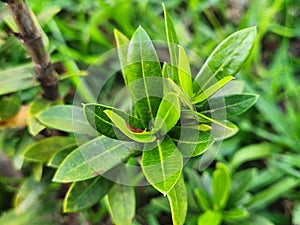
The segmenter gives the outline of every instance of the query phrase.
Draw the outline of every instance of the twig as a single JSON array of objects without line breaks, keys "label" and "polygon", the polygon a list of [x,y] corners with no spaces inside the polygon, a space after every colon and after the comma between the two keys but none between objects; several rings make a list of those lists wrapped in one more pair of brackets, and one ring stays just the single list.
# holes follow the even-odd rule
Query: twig
[{"label": "twig", "polygon": [[8,6],[14,19],[20,33],[19,37],[20,37],[25,46],[28,53],[31,57],[35,68],[37,80],[39,81],[44,92],[44,97],[51,100],[55,100],[59,98],[58,84],[59,78],[58,74],[55,71],[53,66],[50,61],[50,58],[43,45],[41,31],[36,24],[33,16],[29,8],[24,0],[0,0],[0,1],[5,2]]}]

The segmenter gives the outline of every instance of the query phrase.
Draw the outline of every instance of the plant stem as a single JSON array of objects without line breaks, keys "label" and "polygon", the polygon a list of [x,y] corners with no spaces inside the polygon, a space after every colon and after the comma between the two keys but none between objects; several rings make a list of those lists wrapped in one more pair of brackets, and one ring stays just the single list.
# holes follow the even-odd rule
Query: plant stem
[{"label": "plant stem", "polygon": [[59,94],[58,87],[59,77],[50,61],[50,58],[43,44],[42,39],[41,31],[35,22],[34,16],[24,0],[0,0],[7,4],[9,8],[20,33],[20,37],[28,53],[31,57],[33,63],[35,67],[36,75],[37,80],[39,81],[44,92],[44,98],[51,100],[56,100],[59,98]]}]

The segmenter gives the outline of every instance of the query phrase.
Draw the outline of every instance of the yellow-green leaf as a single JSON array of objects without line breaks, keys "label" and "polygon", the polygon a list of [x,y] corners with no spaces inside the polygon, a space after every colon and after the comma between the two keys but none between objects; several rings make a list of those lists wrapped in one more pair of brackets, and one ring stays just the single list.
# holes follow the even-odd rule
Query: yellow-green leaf
[{"label": "yellow-green leaf", "polygon": [[159,191],[165,195],[174,187],[178,180],[181,175],[181,171],[183,166],[183,160],[181,155],[176,146],[167,134],[162,141],[156,140],[156,146],[152,147],[153,143],[145,146],[142,157],[142,168],[145,175],[149,183]]}]

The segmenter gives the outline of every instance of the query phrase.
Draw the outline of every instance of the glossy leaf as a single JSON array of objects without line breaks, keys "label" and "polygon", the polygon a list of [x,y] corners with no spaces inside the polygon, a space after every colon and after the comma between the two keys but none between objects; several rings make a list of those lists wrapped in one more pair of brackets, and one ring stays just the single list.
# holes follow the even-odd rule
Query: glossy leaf
[{"label": "glossy leaf", "polygon": [[240,208],[234,208],[227,211],[226,210],[223,214],[223,220],[230,223],[231,222],[235,222],[247,219],[249,217],[249,213],[246,209]]},{"label": "glossy leaf", "polygon": [[158,110],[154,123],[153,133],[158,132],[162,135],[165,135],[169,130],[173,128],[179,119],[180,117],[180,105],[179,98],[177,94],[172,92],[170,92],[165,95],[160,104]]},{"label": "glossy leaf", "polygon": [[147,143],[155,141],[156,137],[149,132],[150,131],[140,130],[139,132],[133,131],[123,118],[113,111],[111,110],[105,110],[104,112],[115,125],[119,129],[129,138],[137,142],[143,143]]},{"label": "glossy leaf", "polygon": [[[227,38],[218,45],[206,61],[197,75],[195,79],[194,86],[194,90],[197,95],[220,80],[229,75],[235,76],[240,69],[245,63],[249,56],[252,50],[254,43],[256,35],[256,27],[250,27],[252,28],[247,28],[234,33]],[[201,89],[198,88],[201,87]]]},{"label": "glossy leaf", "polygon": [[276,225],[273,223],[265,217],[260,216],[256,215],[251,215],[247,220],[243,220],[243,225]]},{"label": "glossy leaf", "polygon": [[195,97],[194,96],[193,103],[196,104],[206,100],[207,99],[219,90],[234,78],[233,76],[226,76],[215,83],[211,85],[211,86],[206,89],[203,89],[203,93],[202,91],[201,94]]},{"label": "glossy leaf", "polygon": [[191,75],[191,73],[189,60],[186,53],[184,48],[181,46],[179,46],[179,64],[178,73],[179,83],[183,90],[191,97],[193,96],[192,73]]},{"label": "glossy leaf", "polygon": [[199,122],[211,122],[212,124],[212,130],[211,134],[217,139],[220,140],[228,138],[232,136],[237,133],[238,129],[238,127],[234,124],[227,120],[221,121],[216,120],[204,115],[205,114],[199,113],[195,113],[197,114],[199,118]]},{"label": "glossy leaf", "polygon": [[38,162],[46,162],[57,152],[67,149],[71,147],[75,147],[76,145],[76,141],[73,137],[53,136],[55,137],[51,137],[43,139],[37,142],[30,146],[25,150],[24,157],[30,160]]},{"label": "glossy leaf", "polygon": [[116,225],[132,225],[133,223],[133,219],[135,215],[135,209],[136,205],[135,198],[134,187],[132,186],[126,186],[121,184],[115,183],[114,185],[108,194],[106,200],[108,209],[110,214],[113,221]]},{"label": "glossy leaf", "polygon": [[145,128],[148,127],[149,123],[156,115],[157,110],[160,102],[163,95],[163,86],[161,69],[159,60],[154,47],[149,37],[142,27],[139,27],[135,32],[132,37],[129,44],[128,50],[127,61],[127,65],[124,70],[125,72],[125,79],[127,82],[127,87],[131,96],[133,103],[134,109],[138,116],[142,121],[142,123]]},{"label": "glossy leaf", "polygon": [[36,99],[38,100],[34,100],[30,105],[29,112],[29,118],[28,129],[29,133],[33,136],[35,136],[41,131],[47,127],[41,123],[36,117],[37,114],[46,109],[50,106],[51,102],[47,100],[43,99]]},{"label": "glossy leaf", "polygon": [[221,212],[217,211],[213,211],[209,210],[210,211],[207,211],[201,215],[199,216],[198,221],[198,225],[220,225],[222,221],[222,216]]},{"label": "glossy leaf", "polygon": [[170,57],[170,61],[172,72],[172,80],[176,83],[178,84],[179,83],[178,72],[178,63],[179,59],[178,44],[178,40],[174,26],[171,18],[164,4],[163,5],[164,15],[165,21],[165,25],[167,40]]},{"label": "glossy leaf", "polygon": [[108,137],[121,140],[129,140],[118,128],[104,112],[106,110],[110,110],[122,117],[132,128],[137,128],[135,129],[143,130],[142,122],[138,119],[118,109],[113,107],[100,104],[92,103],[88,104],[84,104],[83,108],[84,110],[85,116],[90,125],[100,133]]},{"label": "glossy leaf", "polygon": [[169,134],[172,138],[177,144],[177,147],[183,156],[188,157],[192,157],[197,156],[201,154],[207,150],[213,143],[214,139],[210,133],[201,131],[195,127],[183,126],[176,126],[171,130]]},{"label": "glossy leaf", "polygon": [[56,168],[56,170],[59,166],[64,160],[74,149],[73,148],[70,148],[66,149],[62,151],[56,152],[50,159],[47,164],[47,166],[54,168]]},{"label": "glossy leaf", "polygon": [[167,196],[169,200],[171,210],[173,225],[183,225],[185,221],[187,209],[187,202],[188,204],[186,187],[184,181],[183,176],[181,176],[175,186],[168,192]]},{"label": "glossy leaf", "polygon": [[206,211],[211,209],[212,208],[211,203],[211,199],[209,195],[206,191],[199,188],[198,188],[196,189],[195,190],[195,195],[198,202],[198,203],[202,209],[202,210]]},{"label": "glossy leaf", "polygon": [[43,111],[37,115],[37,119],[38,118],[40,122],[49,127],[67,132],[72,132],[90,135],[91,136],[96,136],[95,132],[91,127],[86,120],[84,116],[83,110],[81,108],[69,105],[57,105],[49,108]]},{"label": "glossy leaf", "polygon": [[0,95],[2,95],[22,90],[30,88],[34,86],[38,85],[38,83],[35,79],[34,73],[35,74],[33,66],[29,65],[24,65],[22,66],[13,68],[2,71],[0,71]]},{"label": "glossy leaf", "polygon": [[100,136],[83,145],[79,147],[66,157],[59,167],[53,179],[54,182],[60,182],[65,183],[84,180],[100,175],[111,169],[124,161],[132,154],[132,150],[128,145],[130,144],[113,139],[104,136]]},{"label": "glossy leaf", "polygon": [[164,140],[160,141],[156,141],[157,146],[151,148],[153,144],[146,145],[142,157],[142,168],[145,175],[149,183],[153,186],[159,191],[165,195],[174,187],[178,180],[181,175],[181,171],[183,166],[183,161],[182,156],[169,136],[165,136]]},{"label": "glossy leaf", "polygon": [[126,84],[128,83],[126,78],[124,68],[127,64],[127,58],[128,50],[129,40],[126,36],[116,29],[114,30],[114,34],[116,41],[119,59],[123,75],[125,83]]},{"label": "glossy leaf", "polygon": [[247,206],[249,210],[257,209],[255,210],[264,208],[272,202],[273,202],[277,199],[281,198],[284,193],[287,193],[299,185],[300,182],[298,178],[293,177],[289,176],[286,176],[273,184],[262,191],[261,191],[255,195],[254,196]]},{"label": "glossy leaf", "polygon": [[14,117],[18,112],[21,106],[21,99],[19,95],[17,94],[13,94],[15,95],[7,96],[2,96],[0,99],[0,121],[3,120],[5,120]]},{"label": "glossy leaf", "polygon": [[69,189],[65,197],[63,204],[63,211],[66,212],[76,212],[81,210],[92,206],[98,202],[108,193],[113,184],[112,182],[100,176],[98,176],[98,177],[84,181],[78,182],[73,183]]},{"label": "glossy leaf", "polygon": [[243,113],[249,109],[257,100],[258,96],[254,94],[235,94],[237,95],[232,95],[228,96],[213,98],[210,101],[199,107],[197,107],[197,110],[201,113],[206,115],[210,115],[212,112],[214,116],[214,118],[222,117],[220,118],[224,117],[224,113],[226,114],[226,118],[231,118],[239,115]]},{"label": "glossy leaf", "polygon": [[245,196],[246,192],[250,186],[250,185],[257,173],[256,169],[252,168],[253,169],[242,170],[244,171],[239,172],[233,177],[233,181],[232,185],[231,194],[228,200],[227,207],[230,208],[237,204],[241,199]]},{"label": "glossy leaf", "polygon": [[221,210],[225,208],[229,197],[230,196],[231,184],[230,170],[223,164],[221,163],[217,163],[216,168],[216,169],[213,174],[212,179],[212,195],[213,209],[216,210]]},{"label": "glossy leaf", "polygon": [[237,168],[244,163],[250,161],[254,160],[263,159],[269,156],[270,156],[270,154],[275,152],[278,151],[278,147],[270,143],[261,143],[259,144],[254,144],[246,146],[242,148],[235,154],[233,156],[231,159],[230,164],[232,168]]},{"label": "glossy leaf", "polygon": [[169,78],[166,81],[167,84],[171,91],[172,91],[179,94],[180,101],[181,101],[183,105],[184,105],[188,108],[192,110],[194,109],[194,107],[191,99],[186,92],[183,91],[182,88],[177,85],[174,81]]}]

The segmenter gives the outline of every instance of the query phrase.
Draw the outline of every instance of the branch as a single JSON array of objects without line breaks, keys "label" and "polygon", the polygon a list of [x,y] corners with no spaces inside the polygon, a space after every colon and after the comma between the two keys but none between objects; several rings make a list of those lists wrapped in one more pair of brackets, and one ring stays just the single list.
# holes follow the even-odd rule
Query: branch
[{"label": "branch", "polygon": [[18,28],[20,33],[20,37],[22,40],[27,52],[31,57],[33,63],[35,67],[36,75],[37,80],[39,81],[44,92],[44,97],[51,100],[55,100],[59,98],[59,94],[58,87],[59,77],[50,61],[50,58],[43,44],[42,39],[41,31],[35,23],[34,20],[34,16],[24,0],[0,0],[7,4]]}]

